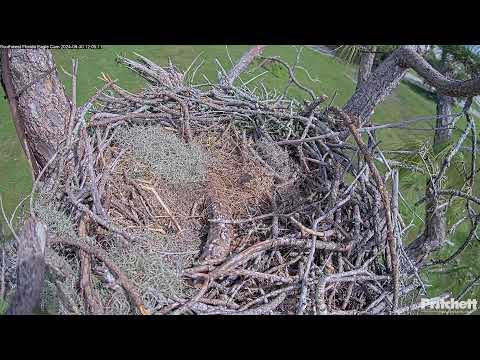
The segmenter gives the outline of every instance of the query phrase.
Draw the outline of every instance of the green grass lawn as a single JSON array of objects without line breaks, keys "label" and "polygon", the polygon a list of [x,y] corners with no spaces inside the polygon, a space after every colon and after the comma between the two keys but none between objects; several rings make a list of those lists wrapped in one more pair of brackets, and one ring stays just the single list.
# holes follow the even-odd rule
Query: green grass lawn
[{"label": "green grass lawn", "polygon": [[[197,84],[205,81],[202,74],[212,81],[217,80],[217,71],[216,58],[226,70],[231,66],[225,46],[200,45],[190,46],[145,46],[105,46],[99,50],[55,50],[54,54],[59,73],[69,93],[71,93],[71,82],[61,69],[71,72],[71,58],[79,59],[77,101],[80,104],[94,94],[98,88],[104,84],[98,77],[102,71],[118,81],[121,86],[132,91],[140,90],[146,82],[123,66],[116,63],[115,58],[117,54],[134,57],[133,51],[145,56],[161,65],[167,65],[170,60],[182,70],[186,69],[197,56],[201,54],[197,63],[204,60],[204,65],[199,69],[195,78]],[[0,192],[8,215],[22,198],[29,193],[31,186],[30,172],[14,130],[6,100],[0,100]],[[315,81],[310,80],[305,71],[299,68],[296,74],[298,80],[314,90],[318,94],[325,94],[331,97],[336,93],[334,105],[342,106],[355,90],[356,67],[304,47],[299,64],[309,71],[310,75]],[[435,114],[435,105],[433,101],[409,85],[401,83],[384,102],[376,108],[372,120],[377,123],[388,123],[415,117]],[[455,269],[451,276],[432,275],[430,279],[433,283],[432,295],[445,290],[453,290],[456,294],[472,273],[480,271],[479,265],[475,262],[478,251],[469,251],[461,258],[463,269]],[[432,139],[432,131],[416,131],[396,129],[377,132],[383,149],[401,148],[406,144]],[[401,175],[401,187],[406,189],[404,195],[410,207],[423,196],[425,178],[402,170]],[[261,80],[268,89],[276,88],[281,92],[288,80],[287,71],[280,66],[275,66],[269,74],[257,79],[252,85],[259,85]],[[296,52],[292,46],[269,46],[264,53],[268,56],[279,56],[290,63],[295,62]],[[236,61],[248,46],[228,46],[231,58]],[[449,253],[464,240],[466,228],[460,228],[453,245],[444,251]],[[308,98],[307,94],[292,85],[289,89],[289,95],[301,100]],[[420,227],[421,221],[413,216],[403,203],[401,211],[408,223],[412,218],[416,226]],[[241,76],[245,81],[264,71],[258,68]],[[414,125],[418,128],[427,127],[430,123],[423,122]],[[409,237],[414,238],[415,230]]]},{"label": "green grass lawn", "polygon": [[[4,94],[2,89],[0,93],[1,98],[0,103],[0,194],[2,197],[7,214],[10,214],[22,197],[27,195],[32,186],[31,175],[29,166],[15,132],[14,126],[10,116],[10,110],[6,100],[3,99]],[[0,215],[1,220],[3,223],[3,217]]]}]

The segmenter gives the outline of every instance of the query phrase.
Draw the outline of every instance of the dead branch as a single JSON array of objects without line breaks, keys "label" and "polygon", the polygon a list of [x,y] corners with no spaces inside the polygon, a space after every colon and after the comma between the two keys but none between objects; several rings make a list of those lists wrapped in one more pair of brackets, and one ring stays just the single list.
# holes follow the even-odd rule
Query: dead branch
[{"label": "dead branch", "polygon": [[246,69],[252,62],[252,61],[262,53],[266,45],[256,45],[250,49],[244,54],[242,56],[236,64],[231,68],[229,72],[222,77],[219,81],[219,84],[224,87],[232,86],[234,82]]},{"label": "dead branch", "polygon": [[149,314],[145,307],[142,300],[134,286],[128,279],[122,270],[115,265],[112,261],[110,261],[105,253],[102,249],[96,248],[77,241],[74,241],[62,239],[53,239],[48,242],[52,245],[59,244],[77,248],[82,250],[91,255],[95,256],[107,266],[118,278],[118,280],[122,286],[128,294],[133,303],[137,308],[140,314],[145,315]]},{"label": "dead branch", "polygon": [[40,298],[40,294],[43,284],[45,269],[45,264],[44,255],[48,239],[46,225],[34,217],[30,217],[24,226],[21,233],[18,238],[17,279],[17,288],[13,299],[6,312],[7,315],[25,315],[32,314],[33,309],[38,305]]}]

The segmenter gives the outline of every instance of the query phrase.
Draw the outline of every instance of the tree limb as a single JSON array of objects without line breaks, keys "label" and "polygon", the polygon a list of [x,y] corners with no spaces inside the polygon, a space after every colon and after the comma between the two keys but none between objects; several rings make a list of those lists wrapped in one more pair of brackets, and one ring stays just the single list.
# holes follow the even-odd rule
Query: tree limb
[{"label": "tree limb", "polygon": [[44,257],[47,240],[47,228],[43,223],[34,217],[30,217],[23,228],[22,232],[18,238],[17,279],[17,288],[12,302],[6,312],[7,315],[26,315],[31,314],[39,302],[44,279],[45,267],[45,262]]},{"label": "tree limb", "polygon": [[480,94],[480,76],[475,77],[468,80],[457,80],[448,78],[435,69],[417,52],[410,47],[403,46],[397,50],[399,55],[399,64],[404,67],[409,67],[416,71],[420,76],[424,78],[427,83],[436,88],[437,92],[446,95],[453,97],[466,97],[475,96]]},{"label": "tree limb", "polygon": [[243,54],[239,61],[231,68],[229,72],[222,77],[219,81],[219,84],[224,87],[233,85],[234,81],[242,74],[254,59],[262,53],[266,45],[256,45]]}]

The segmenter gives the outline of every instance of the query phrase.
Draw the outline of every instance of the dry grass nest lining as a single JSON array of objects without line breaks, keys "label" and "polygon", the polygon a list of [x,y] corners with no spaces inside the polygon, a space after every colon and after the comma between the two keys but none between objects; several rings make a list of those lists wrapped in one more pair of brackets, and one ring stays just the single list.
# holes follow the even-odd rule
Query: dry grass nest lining
[{"label": "dry grass nest lining", "polygon": [[[194,222],[205,222],[207,214],[206,209],[208,205],[207,197],[214,196],[227,207],[233,219],[244,218],[255,212],[270,206],[274,180],[261,165],[228,134],[202,133],[195,137],[191,144],[185,144],[178,136],[159,125],[144,127],[140,126],[121,128],[116,137],[117,143],[110,151],[118,153],[122,148],[127,150],[118,165],[110,182],[108,196],[116,197],[121,203],[134,205],[133,209],[153,215],[156,221],[145,226],[164,234],[176,228],[171,217],[158,199],[158,195],[182,228]],[[121,225],[135,227],[135,220],[121,213],[120,209],[111,208],[112,218],[117,220]],[[138,197],[138,190],[151,194],[147,199]],[[132,214],[137,219],[141,220],[141,215]]]}]

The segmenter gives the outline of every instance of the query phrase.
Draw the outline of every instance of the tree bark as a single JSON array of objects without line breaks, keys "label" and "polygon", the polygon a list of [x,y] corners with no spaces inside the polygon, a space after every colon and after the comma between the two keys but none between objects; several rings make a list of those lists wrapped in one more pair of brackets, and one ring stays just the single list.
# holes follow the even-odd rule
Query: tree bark
[{"label": "tree bark", "polygon": [[[436,126],[434,138],[434,145],[438,145],[447,141],[451,138],[452,132],[451,125],[453,121],[452,114],[452,109],[454,102],[454,98],[447,95],[441,93],[437,93],[437,100],[436,109],[437,113]],[[447,77],[453,77],[453,69],[452,65],[446,55],[442,55],[442,70],[443,74]]]},{"label": "tree bark", "polygon": [[385,99],[397,87],[407,71],[407,67],[403,66],[401,62],[401,57],[403,53],[399,49],[394,52],[371,73],[367,80],[360,85],[342,109],[352,117],[359,120],[359,125],[366,123],[369,119],[375,107]]},{"label": "tree bark", "polygon": [[425,227],[423,234],[413,241],[406,249],[407,254],[410,258],[418,267],[422,266],[429,255],[433,252],[440,249],[446,243],[446,207],[440,208],[439,200],[434,191],[434,188],[430,179],[428,179],[426,184]]},{"label": "tree bark", "polygon": [[261,54],[266,46],[267,45],[256,45],[243,54],[239,61],[231,68],[229,72],[220,79],[219,84],[222,86],[229,86],[233,85],[234,81],[243,73],[253,60]]},{"label": "tree bark", "polygon": [[[431,178],[427,177],[426,182],[425,230],[422,235],[407,247],[407,253],[412,261],[421,266],[427,258],[429,254],[441,248],[446,243],[446,207],[441,207],[434,190],[434,186]],[[450,129],[453,119],[451,116],[454,98],[437,92],[437,102],[436,106],[437,114],[436,125],[434,137],[434,146],[444,143],[450,139],[452,134],[452,129]],[[453,67],[446,54],[442,54],[441,70],[444,76],[449,77],[453,76]]]},{"label": "tree bark", "polygon": [[480,94],[480,75],[466,81],[451,79],[434,69],[422,56],[426,50],[426,46],[416,46],[404,45],[395,51],[382,63],[374,70],[368,78],[355,92],[342,109],[351,116],[358,119],[360,124],[367,122],[372,113],[373,109],[387,97],[397,87],[404,76],[408,68],[415,70],[427,83],[435,88],[439,94],[446,95],[452,97],[468,97],[475,96]]},{"label": "tree bark", "polygon": [[2,76],[13,119],[19,139],[28,158],[31,162],[35,177],[52,157],[63,138],[65,123],[69,116],[71,109],[71,103],[66,94],[63,86],[58,78],[51,50],[43,49],[4,49],[1,54]]},{"label": "tree bark", "polygon": [[208,202],[208,209],[209,217],[220,221],[218,222],[211,223],[209,227],[207,239],[204,245],[200,258],[202,260],[218,260],[227,257],[231,249],[231,244],[234,237],[234,227],[230,224],[221,222],[221,220],[232,220],[232,215],[228,208],[219,199],[215,192],[209,189]]},{"label": "tree bark", "polygon": [[437,93],[439,93],[453,97],[472,97],[480,94],[480,75],[467,80],[457,80],[448,78],[435,69],[418,53],[410,47],[401,47],[399,50],[400,58],[402,65],[413,69],[430,85],[436,89]]},{"label": "tree bark", "polygon": [[16,290],[12,301],[6,312],[7,315],[25,315],[32,314],[32,312],[39,302],[43,283],[45,268],[44,254],[47,241],[47,229],[45,225],[37,219],[31,217],[27,221],[18,239],[17,262],[17,275]]},{"label": "tree bark", "polygon": [[437,100],[436,109],[437,113],[436,126],[434,138],[434,145],[440,144],[446,142],[451,138],[452,132],[451,126],[453,121],[452,114],[452,109],[454,101],[454,98],[446,95],[441,94],[437,94]]},{"label": "tree bark", "polygon": [[358,90],[366,81],[371,74],[374,61],[375,57],[375,52],[378,47],[374,45],[366,48],[368,49],[361,55],[360,60],[357,79],[357,83],[356,90]]}]

